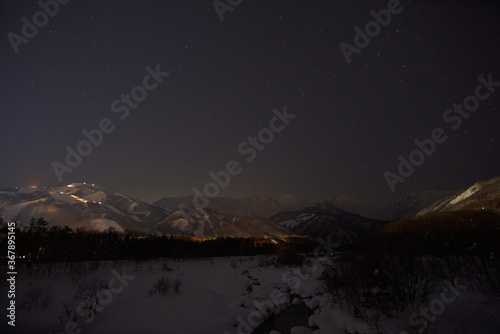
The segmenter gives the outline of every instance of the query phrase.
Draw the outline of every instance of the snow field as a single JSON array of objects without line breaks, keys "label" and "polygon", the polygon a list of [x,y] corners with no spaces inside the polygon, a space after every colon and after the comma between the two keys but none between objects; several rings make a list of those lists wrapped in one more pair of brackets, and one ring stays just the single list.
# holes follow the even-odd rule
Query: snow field
[{"label": "snow field", "polygon": [[[356,333],[377,334],[377,329],[334,304],[320,277],[324,266],[331,260],[324,258],[314,258],[310,267],[298,268],[260,266],[258,257],[233,257],[229,258],[197,259],[183,261],[176,261],[171,259],[137,263],[131,262],[121,263],[101,262],[101,266],[93,273],[86,269],[79,282],[96,277],[109,284],[110,298],[93,319],[80,318],[72,331],[67,331],[67,321],[62,322],[57,317],[62,311],[61,301],[71,301],[79,286],[70,272],[63,274],[60,267],[48,277],[28,278],[25,272],[18,275],[16,298],[16,327],[8,326],[5,320],[0,325],[0,333],[58,334],[62,333],[105,334],[109,333],[182,334],[214,333],[227,334],[250,333],[273,313],[278,314],[291,305],[303,303],[314,312],[309,318],[309,328],[298,326],[291,329],[292,334],[335,334]],[[500,327],[500,297],[482,295],[466,289],[452,303],[446,304],[446,309],[432,320],[425,329],[441,334],[463,333],[470,334],[497,334]],[[413,308],[409,306],[396,321],[381,317],[379,330],[384,334],[402,334],[422,328],[411,323],[410,316],[422,307],[428,307],[433,300],[440,298],[441,291],[436,291],[426,302]],[[49,287],[53,292],[53,301],[46,309],[23,310],[18,306],[26,292],[36,286]],[[178,293],[171,291],[165,295],[155,294],[151,296],[147,291],[163,276],[169,277],[172,281],[179,277],[183,283]],[[116,274],[122,272],[127,279],[125,284],[120,285]],[[2,290],[0,300],[3,306],[6,299]]]}]

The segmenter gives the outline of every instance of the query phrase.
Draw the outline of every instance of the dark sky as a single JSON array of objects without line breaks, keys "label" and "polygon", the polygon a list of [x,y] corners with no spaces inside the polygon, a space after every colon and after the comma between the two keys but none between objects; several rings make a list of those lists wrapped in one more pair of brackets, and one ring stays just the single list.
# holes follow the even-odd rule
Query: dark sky
[{"label": "dark sky", "polygon": [[[75,0],[60,6],[58,13],[15,51],[8,37],[9,32],[22,36],[23,16],[33,23],[33,15],[42,9],[35,1],[1,0],[0,5],[1,41],[0,96],[2,112],[0,138],[0,187],[20,185],[54,186],[81,181],[92,182],[150,202],[168,195],[188,195],[193,187],[201,188],[210,181],[209,172],[222,170],[231,159],[239,162],[243,172],[233,177],[221,195],[241,197],[258,194],[273,195],[292,194],[306,199],[319,200],[342,194],[371,198],[389,198],[425,189],[454,189],[499,174],[500,152],[500,87],[493,93],[455,130],[442,118],[445,111],[475,92],[479,74],[500,82],[500,6],[494,1],[401,1],[402,10],[348,63],[339,46],[341,42],[354,44],[355,26],[363,27],[373,19],[369,11],[386,9],[388,1],[281,1],[245,0],[220,20],[211,0],[155,1],[91,1]],[[442,128],[448,138],[392,193],[383,175],[386,170],[397,174],[398,155],[406,157],[416,148],[413,140],[429,138],[434,128]],[[75,147],[84,137],[81,131],[95,129],[103,118],[110,118],[114,127],[72,173],[65,173],[61,184],[50,166],[54,160],[65,164],[66,146]],[[109,107],[113,101],[142,83],[148,66],[155,68],[157,64],[169,75],[122,121]],[[238,145],[269,125],[273,108],[281,110],[286,105],[288,113],[298,115],[249,163],[238,151]]]}]

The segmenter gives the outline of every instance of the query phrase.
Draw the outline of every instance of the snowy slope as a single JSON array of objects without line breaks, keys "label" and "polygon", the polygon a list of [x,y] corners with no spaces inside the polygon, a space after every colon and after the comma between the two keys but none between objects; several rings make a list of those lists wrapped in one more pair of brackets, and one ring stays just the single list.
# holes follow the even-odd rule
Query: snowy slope
[{"label": "snowy slope", "polygon": [[272,235],[277,236],[289,235],[290,231],[276,223],[266,219],[222,214],[207,209],[208,216],[193,215],[187,222],[179,211],[175,212],[131,198],[122,194],[116,193],[98,185],[85,183],[76,183],[52,189],[42,188],[9,188],[0,192],[0,215],[10,220],[16,219],[22,222],[26,223],[32,218],[44,217],[51,225],[66,226],[73,228],[85,228],[97,231],[103,231],[111,227],[117,231],[136,230],[153,234],[193,235],[200,237],[248,237]]},{"label": "snowy slope", "polygon": [[193,214],[186,220],[179,210],[168,217],[162,220],[155,225],[155,229],[161,234],[188,235],[193,235],[199,237],[239,237],[276,236],[284,236],[290,234],[289,230],[270,220],[262,218],[233,216],[231,215],[220,214],[212,210],[206,209],[207,215]]},{"label": "snowy slope", "polygon": [[283,212],[272,217],[270,219],[287,228],[296,234],[326,238],[330,237],[332,241],[342,244],[353,244],[364,240],[375,233],[380,227],[384,225],[384,221],[370,219],[344,211],[331,205],[316,205],[316,206],[288,212]]},{"label": "snowy slope", "polygon": [[44,217],[51,225],[68,226],[73,228],[82,227],[100,231],[110,227],[120,231],[127,229],[137,230],[154,233],[153,224],[171,214],[166,210],[109,190],[94,184],[76,183],[69,185],[53,188],[9,188],[0,192],[0,214],[7,219],[15,219],[26,223],[32,218]]},{"label": "snowy slope", "polygon": [[[309,259],[316,269],[300,272],[292,268],[260,267],[256,258],[216,258],[211,261],[195,260],[176,262],[169,260],[166,272],[163,260],[128,264],[124,267],[119,263],[103,265],[95,271],[87,271],[84,278],[87,282],[96,277],[114,289],[102,304],[99,313],[94,318],[79,318],[70,333],[106,334],[110,333],[133,334],[141,333],[152,334],[226,334],[249,333],[273,313],[278,314],[293,304],[302,302],[313,311],[309,318],[309,328],[302,326],[283,333],[343,334],[348,333],[373,334],[424,333],[422,323],[423,316],[418,316],[417,326],[410,315],[444,298],[440,290],[435,291],[420,305],[406,306],[399,319],[389,319],[382,315],[378,322],[378,328],[353,315],[340,305],[332,302],[332,296],[326,292],[325,282],[319,278],[329,260],[321,257]],[[64,333],[68,322],[57,319],[63,310],[62,302],[71,301],[80,283],[72,281],[72,273],[64,270],[64,266],[53,265],[52,274],[29,277],[25,274],[19,275],[16,286],[19,301],[33,287],[52,288],[54,301],[46,307],[27,311],[17,305],[16,327],[7,326],[7,320],[0,323],[0,333],[28,333],[33,334]],[[426,333],[451,334],[497,334],[500,327],[500,297],[483,295],[469,289],[464,289],[454,302],[443,304],[444,310],[437,316],[429,315],[430,319]],[[178,292],[171,291],[166,295],[149,295],[148,290],[163,276],[182,279],[183,284]],[[0,307],[7,308],[7,299],[0,300]],[[116,280],[117,274],[127,279]],[[289,319],[290,325],[294,326],[294,319]]]},{"label": "snowy slope", "polygon": [[477,182],[469,187],[465,189],[456,192],[448,196],[441,200],[435,202],[419,211],[418,216],[432,212],[454,211],[463,210],[490,210],[498,212],[500,208],[500,176],[498,176],[493,178]]},{"label": "snowy slope", "polygon": [[422,191],[405,195],[395,200],[366,200],[348,196],[340,196],[331,198],[328,203],[346,211],[370,218],[384,220],[393,220],[415,215],[422,209],[439,200],[455,192],[456,191]]},{"label": "snowy slope", "polygon": [[[386,220],[391,220],[414,215],[419,211],[438,200],[450,195],[454,191],[424,191],[406,195],[401,197],[396,200],[368,200],[347,196],[338,196],[331,198],[326,202],[330,205],[335,206],[345,211],[373,219]],[[296,210],[312,206],[316,203],[299,199],[293,196],[282,196],[278,198],[274,198],[266,196],[255,196],[241,199],[221,197],[210,199],[207,207],[222,214],[251,217],[268,218],[281,212]],[[186,196],[184,197],[166,197],[154,203],[156,205],[174,211],[178,210],[180,204],[182,203],[193,207],[193,196]]]},{"label": "snowy slope", "polygon": [[[301,208],[313,205],[314,203],[302,200],[290,195],[285,195],[278,198],[274,198],[267,196],[256,196],[240,199],[223,197],[211,198],[207,208],[223,214],[236,216],[249,217],[267,218],[283,211],[295,210]],[[189,206],[193,206],[193,196],[187,196],[183,197],[166,197],[154,203],[156,205],[174,211],[178,210],[181,203]]]}]

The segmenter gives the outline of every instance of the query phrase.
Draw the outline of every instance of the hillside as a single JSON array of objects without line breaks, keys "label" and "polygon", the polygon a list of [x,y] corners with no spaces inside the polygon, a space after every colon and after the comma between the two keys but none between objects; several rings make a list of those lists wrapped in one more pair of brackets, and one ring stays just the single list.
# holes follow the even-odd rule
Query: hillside
[{"label": "hillside", "polygon": [[[286,195],[277,198],[273,198],[268,196],[254,196],[242,199],[223,197],[218,197],[210,199],[207,208],[217,212],[221,214],[246,217],[268,218],[280,212],[285,211],[294,210],[313,205],[312,202],[302,200],[295,197]],[[193,206],[193,196],[186,196],[182,197],[165,197],[153,203],[154,204],[168,210],[174,211],[179,210],[179,205],[184,204],[189,206]]]},{"label": "hillside", "polygon": [[179,210],[155,224],[155,230],[160,234],[189,235],[206,238],[221,237],[243,237],[274,236],[285,236],[290,234],[289,230],[270,220],[262,218],[233,216],[231,215],[220,214],[212,210],[206,209],[207,215],[192,214],[187,221]]},{"label": "hillside", "polygon": [[280,213],[270,218],[272,220],[289,229],[294,233],[300,235],[307,235],[315,237],[320,237],[324,239],[330,238],[331,241],[341,244],[354,244],[365,240],[375,234],[378,229],[386,223],[383,221],[370,219],[350,213],[330,205],[317,205],[313,207],[304,208],[299,210]]},{"label": "hillside", "polygon": [[433,203],[427,207],[419,211],[417,215],[422,215],[433,212],[453,211],[464,210],[492,210],[497,212],[500,208],[500,176],[477,182],[467,188],[450,195],[440,200]]},{"label": "hillside", "polygon": [[412,216],[418,213],[419,211],[437,201],[451,194],[455,193],[455,191],[422,191],[405,195],[395,200],[368,200],[347,196],[339,196],[331,198],[327,203],[349,212],[354,213],[369,218],[383,220],[392,220]]},{"label": "hillside", "polygon": [[72,228],[84,228],[101,231],[111,228],[120,231],[127,229],[153,233],[153,224],[171,214],[169,211],[93,184],[81,183],[74,183],[69,185],[53,188],[11,188],[0,190],[0,214],[7,219],[20,221],[25,223],[33,217],[44,217],[51,225],[62,226],[68,226]]}]

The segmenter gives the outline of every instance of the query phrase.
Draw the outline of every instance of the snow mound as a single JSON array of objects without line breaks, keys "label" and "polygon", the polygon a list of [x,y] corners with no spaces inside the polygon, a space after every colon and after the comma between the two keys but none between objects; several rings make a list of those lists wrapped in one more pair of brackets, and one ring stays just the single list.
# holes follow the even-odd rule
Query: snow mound
[{"label": "snow mound", "polygon": [[92,229],[97,231],[102,232],[110,228],[112,228],[120,232],[123,232],[124,230],[119,224],[114,221],[108,219],[102,218],[97,218],[99,219],[94,219],[90,221],[90,224]]},{"label": "snow mound", "polygon": [[102,191],[97,191],[84,196],[83,198],[89,201],[96,202],[104,202],[106,199],[106,194]]}]

